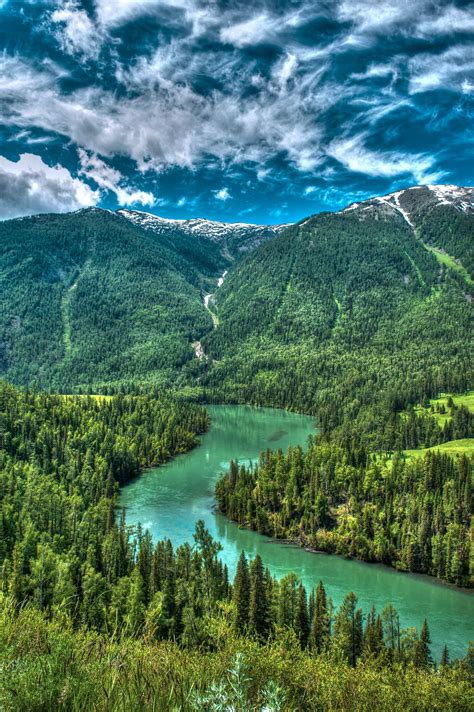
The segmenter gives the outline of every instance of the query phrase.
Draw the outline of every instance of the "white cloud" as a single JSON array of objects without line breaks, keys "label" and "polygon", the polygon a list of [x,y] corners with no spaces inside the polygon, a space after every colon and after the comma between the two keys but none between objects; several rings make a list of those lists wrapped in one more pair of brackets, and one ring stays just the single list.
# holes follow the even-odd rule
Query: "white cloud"
[{"label": "white cloud", "polygon": [[464,9],[457,8],[453,5],[449,5],[448,7],[440,8],[440,13],[436,16],[429,16],[422,19],[416,28],[419,34],[430,36],[435,35],[445,35],[453,33],[472,33],[474,30],[474,5]]},{"label": "white cloud", "polygon": [[81,9],[75,0],[67,0],[57,9],[50,15],[50,21],[55,28],[54,33],[64,51],[70,54],[80,54],[92,59],[97,59],[100,52],[102,42],[104,38],[101,32],[95,25],[85,10]]},{"label": "white cloud", "polygon": [[289,52],[274,68],[272,74],[274,78],[282,89],[286,88],[287,83],[292,77],[297,69],[298,63],[296,55]]},{"label": "white cloud", "polygon": [[78,179],[73,177],[67,169],[59,165],[49,166],[37,155],[26,153],[20,155],[18,162],[11,161],[0,155],[0,218],[3,219],[41,213],[54,212],[65,212],[96,205],[100,197],[99,191],[93,191],[90,186]]},{"label": "white cloud", "polygon": [[305,3],[303,2],[298,10],[291,10],[285,14],[271,14],[266,10],[258,13],[249,18],[246,12],[239,18],[230,13],[228,17],[224,16],[221,21],[222,25],[220,32],[220,41],[241,48],[247,46],[275,42],[282,32],[296,28],[310,18],[316,16],[319,11],[318,5],[313,2]]},{"label": "white cloud", "polygon": [[379,78],[390,76],[390,77],[397,78],[399,73],[398,66],[399,63],[396,59],[386,63],[371,63],[364,72],[356,73],[351,74],[351,79],[361,80]]},{"label": "white cloud", "polygon": [[230,44],[240,48],[249,45],[259,44],[270,39],[272,37],[278,26],[277,18],[269,16],[267,13],[262,13],[251,18],[234,24],[222,29],[220,33],[220,38],[222,42]]},{"label": "white cloud", "polygon": [[402,36],[421,37],[431,39],[436,36],[441,36],[457,33],[471,33],[474,29],[474,8],[472,4],[466,8],[457,8],[452,4],[448,5],[430,0],[396,0],[378,0],[375,8],[373,0],[343,0],[339,3],[336,13],[337,19],[342,22],[350,23],[351,27],[345,41],[350,46],[364,45],[371,44],[375,37],[389,33],[393,36],[397,34]]},{"label": "white cloud", "polygon": [[304,195],[307,196],[313,193],[317,190],[316,186],[312,185],[308,185],[304,190]]},{"label": "white cloud", "polygon": [[461,87],[464,94],[469,94],[474,92],[474,84],[473,82],[466,79],[462,83]]},{"label": "white cloud", "polygon": [[349,138],[336,139],[330,143],[327,149],[327,153],[351,171],[371,176],[393,177],[405,174],[411,175],[420,184],[435,182],[441,178],[443,174],[438,172],[430,172],[435,162],[435,157],[424,154],[413,154],[396,151],[373,151],[364,146],[365,134],[360,134]]},{"label": "white cloud", "polygon": [[215,191],[215,197],[219,200],[224,202],[228,200],[232,197],[230,193],[229,192],[227,187],[224,187],[219,190]]},{"label": "white cloud", "polygon": [[96,11],[99,21],[103,26],[112,27],[117,26],[141,16],[152,13],[161,6],[172,3],[165,3],[158,0],[95,0]]},{"label": "white cloud", "polygon": [[474,44],[465,44],[452,47],[440,54],[421,54],[414,57],[407,63],[410,76],[409,87],[410,95],[442,88],[452,91],[464,91],[465,83],[470,81],[474,75]]},{"label": "white cloud", "polygon": [[355,44],[361,43],[364,35],[371,35],[385,32],[398,24],[402,24],[405,30],[414,22],[415,18],[422,16],[430,0],[418,0],[414,2],[410,0],[398,0],[394,2],[390,0],[378,0],[375,8],[373,0],[343,0],[339,4],[337,11],[337,17],[340,22],[352,23],[351,33],[348,38],[350,43]]},{"label": "white cloud", "polygon": [[212,158],[234,164],[247,163],[263,164],[276,154],[283,153],[302,171],[312,170],[321,160],[320,144],[322,130],[317,118],[347,93],[343,85],[318,85],[318,79],[295,83],[290,90],[276,91],[273,80],[256,96],[241,97],[238,86],[231,94],[217,91],[205,97],[197,93],[187,84],[159,81],[148,87],[119,96],[115,92],[96,87],[84,88],[62,95],[57,82],[57,74],[50,69],[35,70],[22,60],[0,56],[0,100],[3,104],[3,124],[21,129],[39,128],[47,132],[57,132],[92,153],[106,158],[118,155],[126,156],[135,161],[139,169],[160,171],[171,166],[193,168],[197,162]]},{"label": "white cloud", "polygon": [[122,206],[127,206],[139,203],[146,206],[151,206],[155,204],[155,198],[152,193],[128,188],[121,185],[125,180],[122,174],[117,170],[109,166],[97,156],[86,152],[82,149],[78,150],[81,168],[79,174],[93,181],[99,188],[115,193],[118,203]]}]

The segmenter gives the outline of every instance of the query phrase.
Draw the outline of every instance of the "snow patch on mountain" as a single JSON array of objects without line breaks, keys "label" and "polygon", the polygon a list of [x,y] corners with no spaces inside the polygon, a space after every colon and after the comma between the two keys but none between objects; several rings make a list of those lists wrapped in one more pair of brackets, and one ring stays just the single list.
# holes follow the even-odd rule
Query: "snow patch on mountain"
[{"label": "snow patch on mountain", "polygon": [[411,228],[415,229],[413,210],[417,210],[421,207],[435,207],[439,205],[449,205],[462,212],[474,213],[474,188],[451,185],[427,185],[425,186],[418,186],[394,192],[383,196],[379,196],[357,203],[353,203],[340,212],[345,213],[358,210],[366,211],[382,205],[400,214]]},{"label": "snow patch on mountain", "polygon": [[133,223],[157,233],[168,232],[174,228],[178,229],[191,236],[204,237],[213,241],[220,242],[232,236],[238,236],[242,237],[259,234],[268,236],[277,235],[290,225],[288,224],[266,225],[258,225],[239,222],[233,223],[227,223],[199,218],[195,218],[186,220],[180,219],[163,218],[147,212],[121,209],[116,212]]}]

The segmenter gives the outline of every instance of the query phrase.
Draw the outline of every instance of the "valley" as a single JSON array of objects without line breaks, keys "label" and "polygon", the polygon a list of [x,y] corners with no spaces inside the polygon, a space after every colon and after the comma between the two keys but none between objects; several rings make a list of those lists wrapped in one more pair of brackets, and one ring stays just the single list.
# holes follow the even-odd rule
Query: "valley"
[{"label": "valley", "polygon": [[187,0],[0,0],[0,712],[473,712],[474,706],[474,106],[474,2],[368,0],[231,2]]},{"label": "valley", "polygon": [[[474,410],[472,401],[473,189],[427,186],[378,197],[337,212],[316,214],[294,225],[257,226],[200,220],[169,220],[136,211],[88,209],[62,215],[43,215],[0,223],[1,367],[0,401],[3,426],[0,483],[0,540],[2,595],[7,595],[3,626],[10,641],[17,603],[29,602],[20,624],[33,633],[42,625],[49,642],[61,615],[71,623],[68,647],[80,650],[80,633],[97,635],[98,646],[111,644],[107,631],[116,630],[118,647],[137,643],[145,656],[167,645],[174,666],[179,655],[188,665],[195,650],[206,650],[215,671],[227,655],[227,671],[241,646],[263,666],[262,650],[273,650],[277,667],[264,673],[282,680],[281,646],[292,649],[309,676],[291,692],[299,700],[310,679],[323,673],[338,690],[341,671],[355,670],[365,691],[372,670],[385,671],[390,700],[399,674],[417,692],[423,679],[433,697],[437,683],[449,687],[448,698],[465,699],[472,632],[472,454]],[[18,652],[7,643],[7,658],[15,660]]]},{"label": "valley", "polygon": [[474,613],[474,595],[470,592],[451,589],[428,577],[408,575],[373,564],[315,553],[271,539],[232,523],[214,509],[214,488],[219,475],[229,467],[231,459],[246,465],[251,461],[257,464],[259,453],[267,448],[287,450],[289,446],[305,446],[308,436],[314,435],[314,419],[278,410],[250,408],[246,406],[208,406],[211,419],[211,428],[202,438],[199,447],[158,469],[146,471],[122,489],[118,506],[124,506],[128,524],[136,526],[140,523],[152,534],[154,541],[168,537],[176,548],[192,539],[196,519],[202,520],[210,533],[222,546],[220,557],[228,567],[231,577],[235,574],[240,553],[243,549],[250,559],[259,553],[272,574],[279,579],[293,571],[309,590],[322,579],[335,605],[339,606],[348,590],[355,590],[365,614],[373,604],[380,611],[387,602],[392,602],[399,612],[402,628],[420,625],[420,615],[430,620],[433,654],[438,658],[447,639],[452,657],[463,655],[470,638]]}]

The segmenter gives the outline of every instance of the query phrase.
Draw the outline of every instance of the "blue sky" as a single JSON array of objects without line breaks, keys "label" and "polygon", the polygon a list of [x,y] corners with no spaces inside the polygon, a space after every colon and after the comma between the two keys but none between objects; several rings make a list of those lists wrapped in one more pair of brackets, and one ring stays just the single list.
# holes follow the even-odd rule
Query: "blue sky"
[{"label": "blue sky", "polygon": [[205,217],[230,221],[273,223],[295,221],[315,212],[338,209],[355,200],[420,183],[455,183],[466,185],[473,183],[474,3],[425,0],[254,0],[250,3],[237,0],[0,0],[0,219],[48,211],[60,212],[96,204],[111,209],[126,206],[170,217]]}]

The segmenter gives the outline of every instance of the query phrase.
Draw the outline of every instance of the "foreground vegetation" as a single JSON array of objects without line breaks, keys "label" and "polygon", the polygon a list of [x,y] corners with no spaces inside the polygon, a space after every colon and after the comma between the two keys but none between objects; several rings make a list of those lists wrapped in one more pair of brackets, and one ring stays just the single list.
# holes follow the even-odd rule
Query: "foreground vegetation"
[{"label": "foreground vegetation", "polygon": [[316,657],[302,650],[294,637],[288,633],[263,645],[251,638],[235,637],[223,615],[212,626],[212,650],[182,648],[175,643],[126,638],[119,641],[84,629],[76,631],[59,619],[51,621],[39,612],[29,609],[14,611],[8,606],[3,606],[0,615],[0,664],[2,668],[2,682],[0,686],[0,706],[8,712],[28,712],[35,710],[97,711],[101,712],[139,710],[197,712],[215,712],[232,709],[238,712],[340,711],[345,712],[371,712],[375,710],[461,712],[471,710],[474,703],[472,683],[473,654],[465,662],[441,667],[438,671],[395,663],[386,665],[370,658],[354,667],[325,654]]}]

